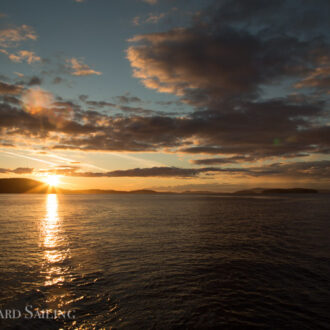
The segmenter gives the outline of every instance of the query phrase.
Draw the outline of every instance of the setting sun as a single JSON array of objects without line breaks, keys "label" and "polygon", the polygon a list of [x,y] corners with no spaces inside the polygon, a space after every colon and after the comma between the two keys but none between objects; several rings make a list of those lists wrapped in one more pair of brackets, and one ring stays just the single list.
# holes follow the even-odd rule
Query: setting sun
[{"label": "setting sun", "polygon": [[55,175],[49,175],[45,178],[45,182],[50,186],[57,186],[59,183],[59,176]]}]

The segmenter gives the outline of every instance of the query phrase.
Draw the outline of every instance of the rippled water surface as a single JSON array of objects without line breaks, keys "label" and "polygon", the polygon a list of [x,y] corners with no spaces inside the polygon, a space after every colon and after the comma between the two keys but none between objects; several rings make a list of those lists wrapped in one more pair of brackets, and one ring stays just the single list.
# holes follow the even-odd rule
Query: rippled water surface
[{"label": "rippled water surface", "polygon": [[247,198],[171,195],[0,195],[0,310],[15,308],[23,311],[26,305],[31,305],[34,311],[47,310],[74,311],[75,320],[59,318],[55,320],[0,319],[0,328],[15,327],[35,329],[80,328],[166,329],[171,328],[210,328],[215,327],[234,329],[262,328],[281,329],[315,329],[330,328],[330,198],[325,195],[284,196],[267,198]]}]

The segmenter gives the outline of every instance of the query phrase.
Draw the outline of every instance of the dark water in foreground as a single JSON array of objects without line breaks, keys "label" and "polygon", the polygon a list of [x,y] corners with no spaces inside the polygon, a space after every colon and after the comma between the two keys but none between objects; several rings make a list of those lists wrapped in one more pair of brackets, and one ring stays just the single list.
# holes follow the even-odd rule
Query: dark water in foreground
[{"label": "dark water in foreground", "polygon": [[48,309],[65,311],[74,310],[75,320],[60,318],[56,320],[30,319],[5,320],[0,318],[0,328],[19,326],[26,329],[77,328],[88,329],[111,328],[138,329],[199,328],[250,329],[259,328],[284,329],[315,329],[330,328],[330,196],[285,196],[270,198],[237,198],[200,196],[142,195],[61,195],[0,195],[0,310],[15,308],[23,312],[26,305],[33,305],[34,312]]}]

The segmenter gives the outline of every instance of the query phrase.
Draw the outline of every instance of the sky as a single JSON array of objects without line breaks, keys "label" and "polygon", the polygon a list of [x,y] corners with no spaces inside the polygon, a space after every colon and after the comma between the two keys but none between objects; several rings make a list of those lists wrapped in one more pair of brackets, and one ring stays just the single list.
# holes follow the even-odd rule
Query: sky
[{"label": "sky", "polygon": [[329,110],[330,88],[330,3],[326,0],[216,0],[56,0],[1,0],[0,8],[0,178],[17,177],[45,180],[49,175],[58,175],[61,188],[74,189],[92,188],[124,190],[147,189],[179,191],[192,190],[231,191],[256,187],[306,187],[330,189],[330,141]]}]

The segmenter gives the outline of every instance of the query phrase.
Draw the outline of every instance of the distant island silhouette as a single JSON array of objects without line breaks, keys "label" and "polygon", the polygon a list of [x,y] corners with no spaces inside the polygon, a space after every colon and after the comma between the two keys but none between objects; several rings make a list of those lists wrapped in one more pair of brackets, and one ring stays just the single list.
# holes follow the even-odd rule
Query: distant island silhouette
[{"label": "distant island silhouette", "polygon": [[206,191],[186,191],[178,193],[169,191],[167,192],[160,192],[148,189],[127,191],[94,189],[74,190],[65,189],[57,187],[53,187],[43,182],[31,179],[23,178],[2,178],[0,181],[0,193],[9,194],[13,193],[17,194],[24,193],[48,194],[52,193],[65,194],[187,194],[224,195],[244,196],[249,195],[259,195],[282,194],[312,194],[319,193],[319,191],[315,189],[303,188],[290,188],[286,189],[282,188],[276,188],[268,189],[258,188],[246,190],[241,190],[236,192],[230,193]]},{"label": "distant island silhouette", "polygon": [[257,189],[244,190],[238,191],[233,194],[238,195],[249,195],[268,194],[292,194],[311,193],[318,193],[319,191],[314,189],[304,188],[285,188],[287,189],[281,188],[273,188],[269,189],[255,188]]}]

